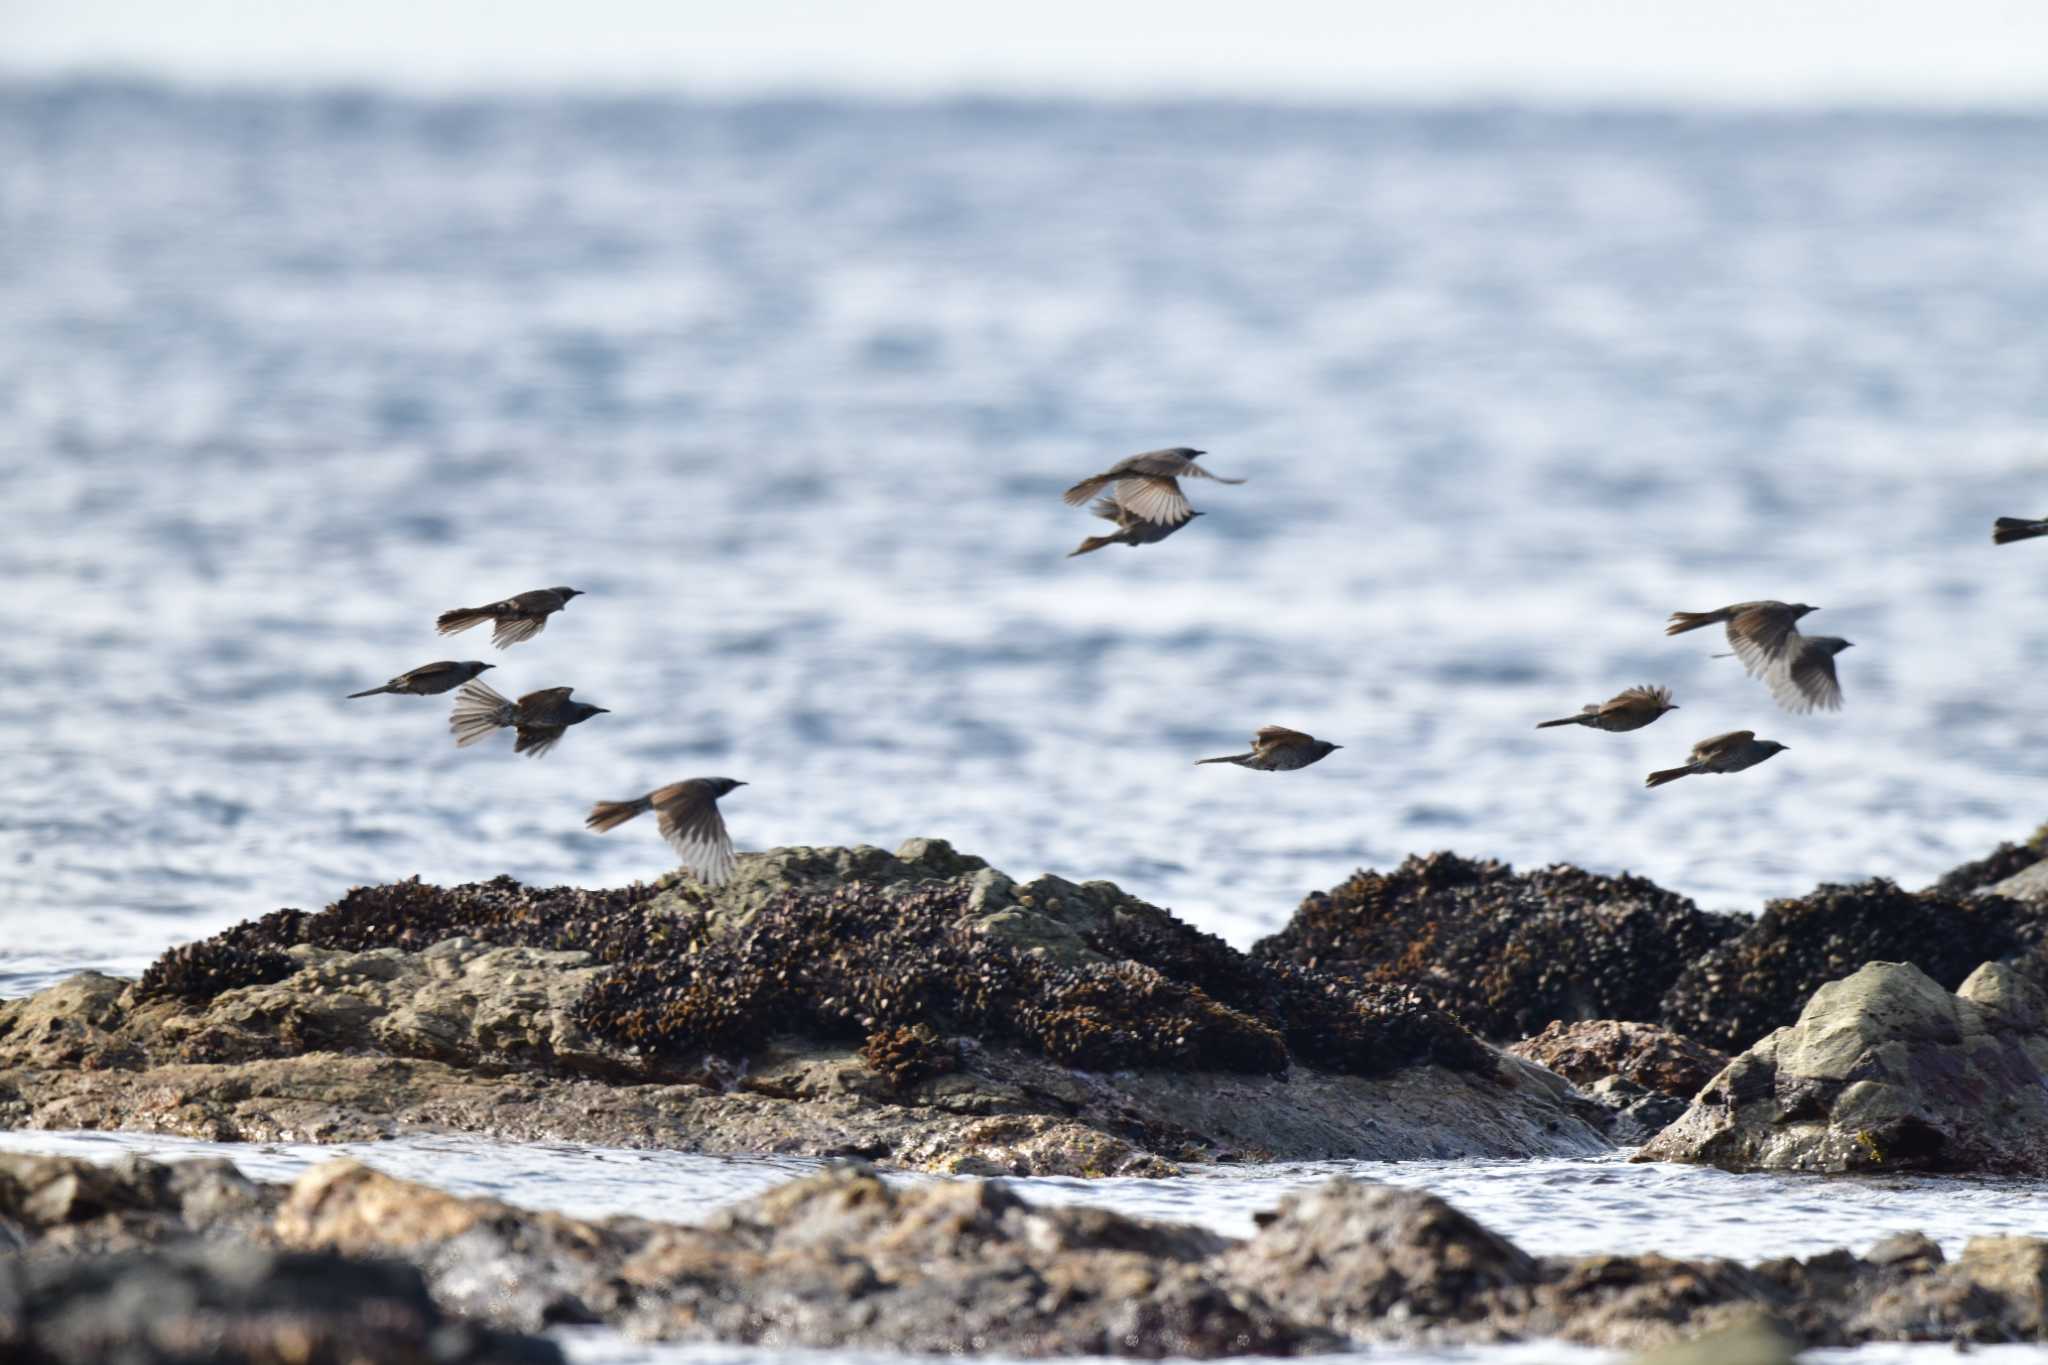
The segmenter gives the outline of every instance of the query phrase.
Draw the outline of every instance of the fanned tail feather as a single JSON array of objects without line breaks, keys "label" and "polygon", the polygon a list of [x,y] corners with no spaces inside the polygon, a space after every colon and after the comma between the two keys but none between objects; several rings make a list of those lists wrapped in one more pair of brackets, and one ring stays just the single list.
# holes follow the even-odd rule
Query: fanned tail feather
[{"label": "fanned tail feather", "polygon": [[1081,481],[1071,486],[1063,495],[1063,500],[1070,506],[1081,506],[1113,480],[1104,476],[1095,476]]},{"label": "fanned tail feather", "polygon": [[436,625],[438,633],[447,635],[461,632],[493,618],[489,612],[478,609],[455,609],[443,613],[437,618]]},{"label": "fanned tail feather", "polygon": [[450,727],[458,747],[465,747],[486,738],[495,730],[512,723],[515,709],[509,700],[481,681],[471,680],[461,688],[451,714]]},{"label": "fanned tail feather", "polygon": [[1667,635],[1673,635],[1714,624],[1723,618],[1718,612],[1700,613],[1676,611],[1671,614],[1666,630]]},{"label": "fanned tail feather", "polygon": [[642,797],[626,801],[600,801],[595,803],[585,821],[586,827],[602,834],[651,809],[651,802],[647,797]]}]

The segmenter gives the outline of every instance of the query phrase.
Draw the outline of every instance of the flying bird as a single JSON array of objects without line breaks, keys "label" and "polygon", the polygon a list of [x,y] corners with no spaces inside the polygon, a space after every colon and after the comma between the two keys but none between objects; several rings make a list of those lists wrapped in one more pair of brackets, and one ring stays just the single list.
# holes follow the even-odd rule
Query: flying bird
[{"label": "flying bird", "polygon": [[1292,771],[1312,765],[1343,746],[1314,738],[1308,734],[1277,726],[1269,725],[1259,729],[1252,738],[1252,752],[1197,760],[1197,764],[1229,763],[1261,771]]},{"label": "flying bird", "polygon": [[1172,535],[1202,513],[1190,510],[1188,517],[1180,521],[1162,524],[1141,519],[1120,504],[1111,496],[1096,499],[1090,510],[1097,516],[1117,524],[1118,530],[1111,534],[1087,537],[1068,557],[1084,555],[1113,544],[1121,544],[1132,547],[1157,543]]},{"label": "flying bird", "polygon": [[1116,486],[1115,501],[1139,520],[1176,526],[1194,513],[1178,485],[1179,477],[1205,478],[1226,484],[1242,484],[1245,480],[1214,475],[1197,464],[1195,459],[1206,452],[1186,447],[1175,447],[1127,457],[1100,474],[1076,483],[1062,495],[1069,505],[1080,507],[1113,482]]},{"label": "flying bird", "polygon": [[1762,675],[1782,709],[1795,714],[1804,714],[1816,709],[1839,710],[1842,705],[1842,693],[1836,670],[1835,656],[1853,645],[1850,641],[1836,637],[1806,637],[1795,632],[1793,644],[1784,661]]},{"label": "flying bird", "polygon": [[549,615],[564,608],[570,599],[582,594],[581,590],[560,586],[523,592],[510,598],[479,607],[455,609],[442,613],[437,619],[437,631],[443,635],[458,633],[488,620],[494,623],[492,642],[500,650],[532,638],[542,630]]},{"label": "flying bird", "polygon": [[427,664],[400,674],[381,686],[348,695],[347,700],[387,693],[420,696],[440,695],[496,666],[482,661],[451,661],[443,660]]},{"label": "flying bird", "polygon": [[1643,685],[1627,689],[1604,703],[1586,704],[1579,714],[1539,723],[1536,728],[1578,725],[1610,732],[1632,731],[1651,724],[1670,710],[1680,708],[1670,700],[1671,692],[1667,687]]},{"label": "flying bird", "polygon": [[2000,516],[1994,523],[1993,538],[1994,544],[2005,544],[2048,535],[2048,519],[2033,520]]},{"label": "flying bird", "polygon": [[731,879],[736,861],[733,846],[717,804],[718,799],[747,783],[724,777],[701,777],[670,784],[641,797],[621,802],[600,801],[594,804],[585,822],[591,830],[603,833],[651,809],[658,812],[657,829],[684,865],[706,886],[719,887]]},{"label": "flying bird", "polygon": [[1693,746],[1689,760],[1684,766],[1650,773],[1646,779],[1646,787],[1653,788],[1689,775],[1733,773],[1753,767],[1789,747],[1774,741],[1756,739],[1752,730],[1739,730],[1702,740]]},{"label": "flying bird", "polygon": [[1705,613],[1677,611],[1672,613],[1665,632],[1670,636],[1725,621],[1729,644],[1750,675],[1760,674],[1786,657],[1797,634],[1796,621],[1818,608],[1804,604],[1790,604],[1773,601],[1743,602]]},{"label": "flying bird", "polygon": [[514,727],[517,735],[514,752],[539,757],[560,740],[568,727],[609,711],[605,708],[571,700],[572,687],[546,688],[522,695],[515,703],[478,680],[464,684],[452,711],[450,725],[458,748],[477,743],[499,728]]}]

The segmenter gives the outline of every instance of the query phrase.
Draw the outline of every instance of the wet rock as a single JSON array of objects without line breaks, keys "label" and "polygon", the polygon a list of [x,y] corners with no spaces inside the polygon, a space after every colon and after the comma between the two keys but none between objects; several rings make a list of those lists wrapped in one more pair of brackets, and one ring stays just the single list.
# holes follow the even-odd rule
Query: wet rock
[{"label": "wet rock", "polygon": [[1702,1162],[1734,1169],[1783,1169],[1817,1171],[1926,1170],[2048,1175],[2048,998],[2028,979],[2003,964],[1985,963],[1953,995],[1912,964],[1872,963],[1816,991],[1793,1025],[1775,1032],[1737,1058],[1699,1094],[1686,1114],[1646,1146],[1640,1158]]},{"label": "wet rock", "polygon": [[10,1358],[34,1365],[174,1365],[338,1365],[366,1360],[402,1365],[559,1365],[564,1357],[553,1343],[482,1328],[450,1317],[434,1304],[418,1271],[402,1265],[276,1251],[242,1243],[0,1266],[0,1300],[13,1300],[14,1314],[0,1314],[0,1343]]},{"label": "wet rock", "polygon": [[0,1227],[8,1230],[15,1247],[33,1247],[35,1256],[101,1253],[164,1245],[202,1237],[252,1237],[268,1224],[279,1199],[276,1188],[248,1180],[230,1163],[222,1160],[191,1160],[168,1165],[132,1156],[107,1164],[14,1152],[0,1152]]},{"label": "wet rock", "polygon": [[1798,1343],[1792,1336],[1766,1317],[1758,1317],[1711,1332],[1692,1340],[1672,1344],[1637,1356],[1629,1365],[1795,1365]]},{"label": "wet rock", "polygon": [[221,1140],[350,1140],[404,1131],[455,1129],[514,1138],[868,1157],[944,1170],[1079,1175],[1166,1173],[1180,1159],[1532,1155],[1604,1148],[1566,1089],[1496,1054],[1444,1013],[1392,987],[1354,985],[1288,962],[1260,962],[1103,882],[1078,885],[1047,876],[1022,885],[935,840],[913,840],[894,856],[875,849],[789,849],[744,857],[736,885],[713,893],[684,880],[598,892],[526,888],[508,879],[446,889],[411,881],[356,890],[322,913],[282,910],[170,955],[134,985],[88,976],[0,1009],[0,1122],[10,1126],[135,1127]]},{"label": "wet rock", "polygon": [[2048,860],[2038,860],[1986,888],[1984,894],[2004,897],[2037,905],[2048,905]]},{"label": "wet rock", "polygon": [[1877,879],[1852,886],[1826,885],[1805,897],[1771,902],[1755,923],[1706,954],[1682,975],[1665,998],[1662,1023],[1677,1032],[1732,1052],[1747,1048],[1773,1029],[1791,1024],[1816,989],[1873,961],[1910,963],[1951,991],[1982,962],[2008,960],[2040,971],[2037,949],[2048,936],[2048,907],[1995,896],[1905,892],[1889,881]]},{"label": "wet rock", "polygon": [[1691,901],[1634,876],[1604,877],[1565,864],[1522,874],[1503,864],[1440,853],[1407,859],[1392,873],[1361,871],[1333,890],[1308,896],[1284,930],[1254,946],[1256,957],[1284,960],[1359,983],[1400,988],[1449,1011],[1484,1037],[1522,1039],[1556,1020],[1655,1020],[1665,990],[1693,960],[1743,927],[1740,918],[1703,913]]},{"label": "wet rock", "polygon": [[1622,1143],[1640,1143],[1683,1114],[1692,1096],[1728,1063],[1725,1055],[1655,1025],[1625,1021],[1597,1020],[1566,1024],[1555,1021],[1540,1034],[1510,1047],[1509,1051],[1567,1077],[1606,1114],[1609,1136]]},{"label": "wet rock", "polygon": [[[1952,1265],[1923,1237],[1888,1238],[1863,1259],[1844,1252],[1747,1266],[1655,1256],[1534,1257],[1424,1191],[1338,1181],[1288,1197],[1248,1241],[1096,1209],[1029,1205],[1002,1184],[967,1180],[900,1183],[853,1164],[793,1181],[685,1226],[625,1217],[586,1221],[435,1190],[342,1160],[309,1171],[290,1187],[255,1186],[255,1205],[275,1211],[268,1221],[186,1227],[183,1244],[169,1230],[201,1205],[160,1199],[162,1226],[149,1235],[182,1258],[223,1235],[252,1270],[141,1281],[163,1321],[197,1333],[242,1325],[255,1361],[278,1323],[298,1324],[307,1341],[354,1317],[403,1334],[454,1309],[467,1317],[430,1337],[461,1348],[448,1357],[410,1353],[402,1343],[348,1359],[496,1359],[482,1349],[518,1350],[519,1342],[490,1332],[593,1320],[654,1340],[922,1353],[1211,1357],[1312,1352],[1379,1340],[1449,1345],[1551,1337],[1608,1348],[1645,1349],[1771,1315],[1806,1346],[1885,1340],[2042,1340],[2048,1243],[2028,1238],[1979,1239]],[[40,1256],[69,1223],[26,1227],[27,1251],[0,1258],[0,1343],[20,1327],[20,1283],[57,1266],[41,1283],[118,1284],[131,1273],[122,1257]],[[171,1171],[137,1183],[145,1189],[201,1186]],[[214,1315],[188,1328],[183,1306],[197,1301]],[[308,1302],[301,1272],[314,1266],[324,1286]],[[216,1282],[238,1286],[231,1302],[217,1295]]]}]

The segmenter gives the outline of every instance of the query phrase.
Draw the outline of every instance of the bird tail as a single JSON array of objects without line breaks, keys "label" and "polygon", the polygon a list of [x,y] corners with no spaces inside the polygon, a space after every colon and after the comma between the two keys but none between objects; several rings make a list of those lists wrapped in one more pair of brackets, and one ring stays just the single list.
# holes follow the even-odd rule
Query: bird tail
[{"label": "bird tail", "polygon": [[1196,761],[1196,765],[1222,763],[1242,764],[1254,757],[1254,753],[1247,752],[1243,754],[1215,757]]},{"label": "bird tail", "polygon": [[585,821],[586,827],[596,832],[603,833],[651,809],[653,804],[647,796],[625,801],[600,801],[595,803]]},{"label": "bird tail", "polygon": [[1579,724],[1583,722],[1583,715],[1567,717],[1538,723],[1535,728],[1548,728]]},{"label": "bird tail", "polygon": [[1666,631],[1667,635],[1673,635],[1715,624],[1725,619],[1723,613],[1717,612],[1698,613],[1679,611],[1674,611],[1670,616]]},{"label": "bird tail", "polygon": [[394,693],[398,690],[391,685],[387,684],[378,687],[355,693],[349,694],[346,699],[354,699],[388,693]]},{"label": "bird tail", "polygon": [[1065,556],[1069,558],[1093,552],[1113,543],[1117,543],[1117,536],[1092,536],[1085,539],[1079,547]]},{"label": "bird tail", "polygon": [[1994,524],[1993,538],[1994,544],[2007,544],[2022,540],[2048,535],[2048,519],[2034,520],[2006,517],[1998,517]]},{"label": "bird tail", "polygon": [[1083,505],[1114,480],[1106,476],[1095,476],[1081,481],[1071,486],[1063,495],[1063,499],[1068,505],[1078,507]]},{"label": "bird tail", "polygon": [[436,620],[437,633],[444,635],[458,633],[492,619],[491,613],[480,609],[455,609],[442,613]]},{"label": "bird tail", "polygon": [[1695,770],[1689,765],[1672,769],[1653,771],[1646,779],[1645,788],[1654,788],[1692,774]]},{"label": "bird tail", "polygon": [[492,731],[512,723],[515,710],[513,703],[480,680],[471,680],[461,688],[451,714],[450,727],[458,747],[465,747],[486,738]]}]

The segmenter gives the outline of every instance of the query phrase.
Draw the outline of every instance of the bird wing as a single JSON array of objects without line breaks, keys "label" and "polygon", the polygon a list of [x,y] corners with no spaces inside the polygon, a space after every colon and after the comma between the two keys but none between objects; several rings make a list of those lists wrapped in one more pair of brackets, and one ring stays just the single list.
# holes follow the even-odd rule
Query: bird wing
[{"label": "bird wing", "polygon": [[1063,500],[1070,506],[1081,506],[1116,479],[1117,475],[1113,471],[1083,479],[1069,487],[1063,494]]},{"label": "bird wing", "polygon": [[1181,475],[1209,479],[1224,484],[1237,485],[1245,483],[1245,479],[1228,477],[1215,475],[1192,460],[1188,460],[1181,471]]},{"label": "bird wing", "polygon": [[504,613],[545,614],[562,608],[564,604],[561,594],[553,589],[537,589],[520,593],[503,603],[497,604],[497,608]]},{"label": "bird wing", "polygon": [[523,753],[536,758],[543,755],[559,741],[565,732],[565,727],[560,725],[522,725],[517,728],[517,736],[514,753]]},{"label": "bird wing", "polygon": [[1671,696],[1670,688],[1661,686],[1641,685],[1625,689],[1607,704],[1612,707],[1627,708],[1655,706],[1660,707],[1668,703]]},{"label": "bird wing", "polygon": [[1129,513],[1112,497],[1102,497],[1096,499],[1088,509],[1098,517],[1116,523],[1121,526],[1127,523]]},{"label": "bird wing", "polygon": [[1131,514],[1145,521],[1161,524],[1176,525],[1189,519],[1194,512],[1172,476],[1147,474],[1123,479],[1117,484],[1116,501]]},{"label": "bird wing", "polygon": [[502,648],[531,639],[544,629],[546,617],[542,616],[499,616],[496,620],[492,638],[495,646]]},{"label": "bird wing", "polygon": [[706,789],[688,781],[677,785],[675,797],[666,801],[657,800],[659,831],[685,866],[706,886],[719,886],[730,880],[736,862],[733,847],[715,797]]},{"label": "bird wing", "polygon": [[1756,606],[1733,617],[1727,625],[1727,639],[1747,672],[1754,677],[1783,659],[1798,635],[1795,623],[1782,604],[1770,603]]},{"label": "bird wing", "polygon": [[1256,731],[1253,740],[1254,749],[1262,751],[1273,748],[1284,748],[1313,743],[1313,736],[1281,726],[1267,725]]},{"label": "bird wing", "polygon": [[1843,702],[1834,657],[1821,649],[1809,647],[1798,652],[1786,666],[1773,671],[1766,677],[1772,694],[1782,708],[1794,714],[1803,714],[1816,709],[1839,710]]},{"label": "bird wing", "polygon": [[1740,730],[1704,739],[1693,746],[1691,758],[1694,764],[1706,764],[1747,745],[1755,738],[1752,730]]},{"label": "bird wing", "polygon": [[554,687],[523,694],[518,700],[517,713],[522,723],[552,723],[560,707],[567,702],[574,689],[570,687]]}]

